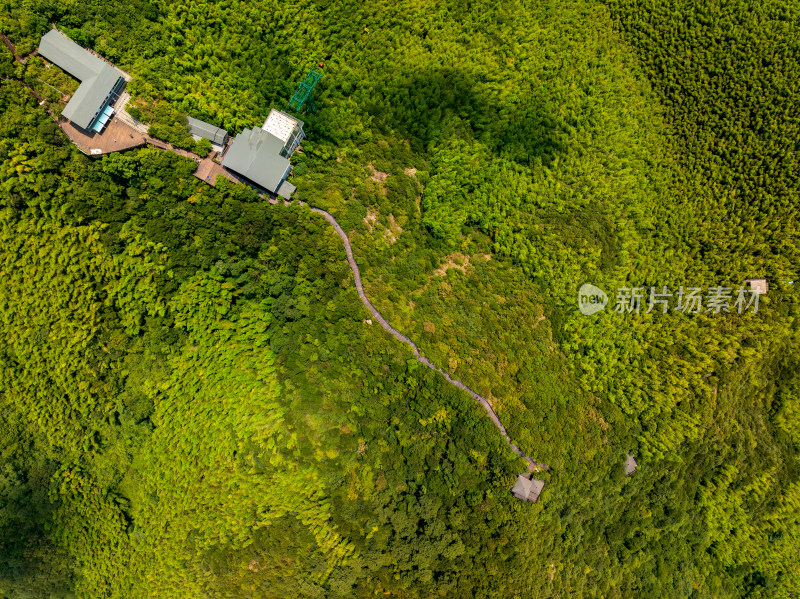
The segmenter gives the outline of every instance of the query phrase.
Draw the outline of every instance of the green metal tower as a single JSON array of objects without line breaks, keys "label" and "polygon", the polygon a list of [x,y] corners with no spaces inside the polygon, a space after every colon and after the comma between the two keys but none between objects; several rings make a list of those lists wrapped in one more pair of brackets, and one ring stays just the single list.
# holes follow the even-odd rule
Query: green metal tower
[{"label": "green metal tower", "polygon": [[297,89],[290,99],[290,108],[296,111],[300,111],[305,103],[308,103],[308,109],[312,111],[316,108],[311,97],[313,89],[322,77],[322,72],[313,68],[299,85]]}]

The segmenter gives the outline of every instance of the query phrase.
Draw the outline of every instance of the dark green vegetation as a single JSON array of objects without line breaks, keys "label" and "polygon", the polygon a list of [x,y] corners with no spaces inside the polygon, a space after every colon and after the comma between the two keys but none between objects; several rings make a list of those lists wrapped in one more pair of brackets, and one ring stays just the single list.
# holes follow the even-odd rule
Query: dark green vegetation
[{"label": "dark green vegetation", "polygon": [[[327,64],[294,173],[300,199],[331,211],[352,237],[369,296],[393,324],[418,342],[423,352],[492,401],[523,451],[553,466],[539,504],[521,504],[507,493],[521,465],[474,402],[411,359],[409,351],[364,318],[338,238],[325,221],[301,207],[268,206],[242,187],[208,188],[190,176],[192,163],[150,149],[91,161],[72,149],[23,86],[0,82],[0,233],[2,240],[0,415],[0,593],[10,597],[484,597],[793,597],[800,586],[800,469],[800,351],[798,301],[789,280],[798,279],[798,14],[794,6],[768,2],[689,2],[671,6],[611,0],[606,4],[387,3],[143,2],[124,3],[3,3],[0,27],[26,55],[51,21],[131,72],[143,116],[153,114],[166,138],[185,112],[235,130],[261,122],[271,105],[285,102],[312,62]],[[772,286],[757,315],[578,315],[575,304],[577,286],[590,280],[610,292],[622,285],[737,285],[751,276],[767,276]],[[44,93],[40,80],[70,83],[36,65],[12,65],[7,52],[0,73],[22,78]],[[621,463],[627,450],[639,456],[640,471],[625,479]]]}]

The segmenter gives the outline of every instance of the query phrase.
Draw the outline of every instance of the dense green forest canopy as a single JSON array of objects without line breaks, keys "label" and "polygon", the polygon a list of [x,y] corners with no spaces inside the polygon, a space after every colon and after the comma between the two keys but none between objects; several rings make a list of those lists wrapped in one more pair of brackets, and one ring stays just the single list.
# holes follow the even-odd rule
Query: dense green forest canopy
[{"label": "dense green forest canopy", "polygon": [[[800,364],[798,186],[800,13],[788,0],[660,3],[641,0],[572,0],[567,3],[171,1],[0,1],[0,30],[27,56],[51,23],[135,76],[128,88],[153,134],[189,146],[181,118],[187,113],[235,131],[260,124],[271,106],[283,107],[308,68],[323,61],[324,77],[315,91],[316,112],[303,115],[308,138],[293,159],[298,198],[333,213],[350,236],[370,298],[391,323],[418,343],[423,353],[491,401],[519,447],[552,468],[537,504],[516,501],[508,492],[523,465],[471,398],[413,360],[410,351],[372,323],[358,298],[340,241],[328,223],[299,204],[270,206],[249,189],[223,181],[214,189],[192,177],[193,162],[152,148],[90,159],[73,148],[23,82],[58,107],[59,91],[74,92],[74,80],[35,57],[22,66],[0,47],[0,361],[0,596],[7,597],[596,597],[791,598],[800,586]],[[588,281],[613,294],[619,287],[732,287],[762,276],[771,284],[756,313],[578,313],[576,291]],[[626,478],[622,464],[628,451],[636,455],[640,470]]]}]

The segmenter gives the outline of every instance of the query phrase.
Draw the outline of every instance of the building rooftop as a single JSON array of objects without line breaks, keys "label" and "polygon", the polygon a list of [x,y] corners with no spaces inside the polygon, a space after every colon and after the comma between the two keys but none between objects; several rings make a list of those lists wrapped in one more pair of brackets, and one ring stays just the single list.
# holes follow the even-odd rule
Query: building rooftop
[{"label": "building rooftop", "polygon": [[543,489],[546,482],[534,479],[531,479],[524,475],[519,475],[516,483],[512,489],[512,493],[518,498],[527,501],[536,502]]},{"label": "building rooftop", "polygon": [[80,85],[62,112],[63,116],[83,128],[88,130],[106,100],[122,77],[122,73],[104,61],[80,46],[59,31],[53,29],[41,38],[38,53],[80,81]]},{"label": "building rooftop", "polygon": [[293,184],[286,180],[284,180],[281,184],[277,191],[277,195],[278,195],[288,200],[291,198],[291,194],[297,189]]},{"label": "building rooftop", "polygon": [[289,159],[280,155],[285,143],[272,134],[262,129],[245,129],[236,136],[223,158],[222,164],[227,168],[245,177],[254,183],[272,193],[276,192],[288,173],[290,166]]},{"label": "building rooftop", "polygon": [[744,282],[748,283],[751,289],[760,295],[768,292],[769,285],[767,279],[749,279]]},{"label": "building rooftop", "polygon": [[282,111],[272,108],[262,128],[265,131],[270,133],[282,141],[286,145],[296,135],[297,131],[302,130],[303,122]]},{"label": "building rooftop", "polygon": [[228,134],[225,130],[195,118],[188,116],[187,123],[190,133],[194,136],[208,139],[213,144],[220,146],[224,145],[227,140]]},{"label": "building rooftop", "polygon": [[634,458],[631,454],[627,454],[625,465],[625,472],[626,476],[631,474],[637,470],[638,465]]}]

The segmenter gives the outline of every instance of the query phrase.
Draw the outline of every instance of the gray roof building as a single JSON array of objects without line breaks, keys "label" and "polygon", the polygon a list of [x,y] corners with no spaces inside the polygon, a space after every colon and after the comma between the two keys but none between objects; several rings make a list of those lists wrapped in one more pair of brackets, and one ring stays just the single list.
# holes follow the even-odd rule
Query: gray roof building
[{"label": "gray roof building", "polygon": [[290,168],[290,160],[280,154],[284,146],[284,142],[272,134],[262,129],[246,129],[235,137],[233,142],[224,156],[222,162],[223,166],[245,177],[257,185],[275,194],[281,185],[288,176]]},{"label": "gray roof building", "polygon": [[[105,116],[104,111],[115,94],[119,92],[124,85],[124,78],[118,70],[80,46],[59,31],[53,29],[41,38],[38,53],[58,66],[81,82],[78,88],[62,112],[62,115],[83,129],[90,130]],[[105,124],[107,119],[101,122]]]},{"label": "gray roof building", "polygon": [[278,195],[288,200],[291,198],[291,194],[297,189],[293,184],[286,180],[284,180],[281,184],[277,191],[277,195]]},{"label": "gray roof building", "polygon": [[637,470],[638,465],[634,458],[632,454],[627,454],[625,465],[625,472],[626,476],[627,476],[633,473]]},{"label": "gray roof building", "polygon": [[246,129],[236,136],[222,160],[223,166],[250,180],[258,186],[289,200],[296,187],[287,181],[290,169],[289,158],[304,138],[302,121],[282,111],[272,109],[261,129]]},{"label": "gray roof building", "polygon": [[281,140],[284,144],[282,150],[281,155],[288,158],[299,145],[305,136],[303,130],[303,122],[296,118],[282,111],[272,108],[261,129],[270,133]]},{"label": "gray roof building", "polygon": [[519,475],[516,483],[512,489],[512,493],[519,499],[526,501],[536,502],[543,489],[546,482],[529,478],[524,475]]},{"label": "gray roof building", "polygon": [[189,116],[187,119],[187,125],[192,136],[196,138],[206,138],[213,144],[220,146],[224,146],[228,138],[228,134],[225,130],[195,118]]}]

